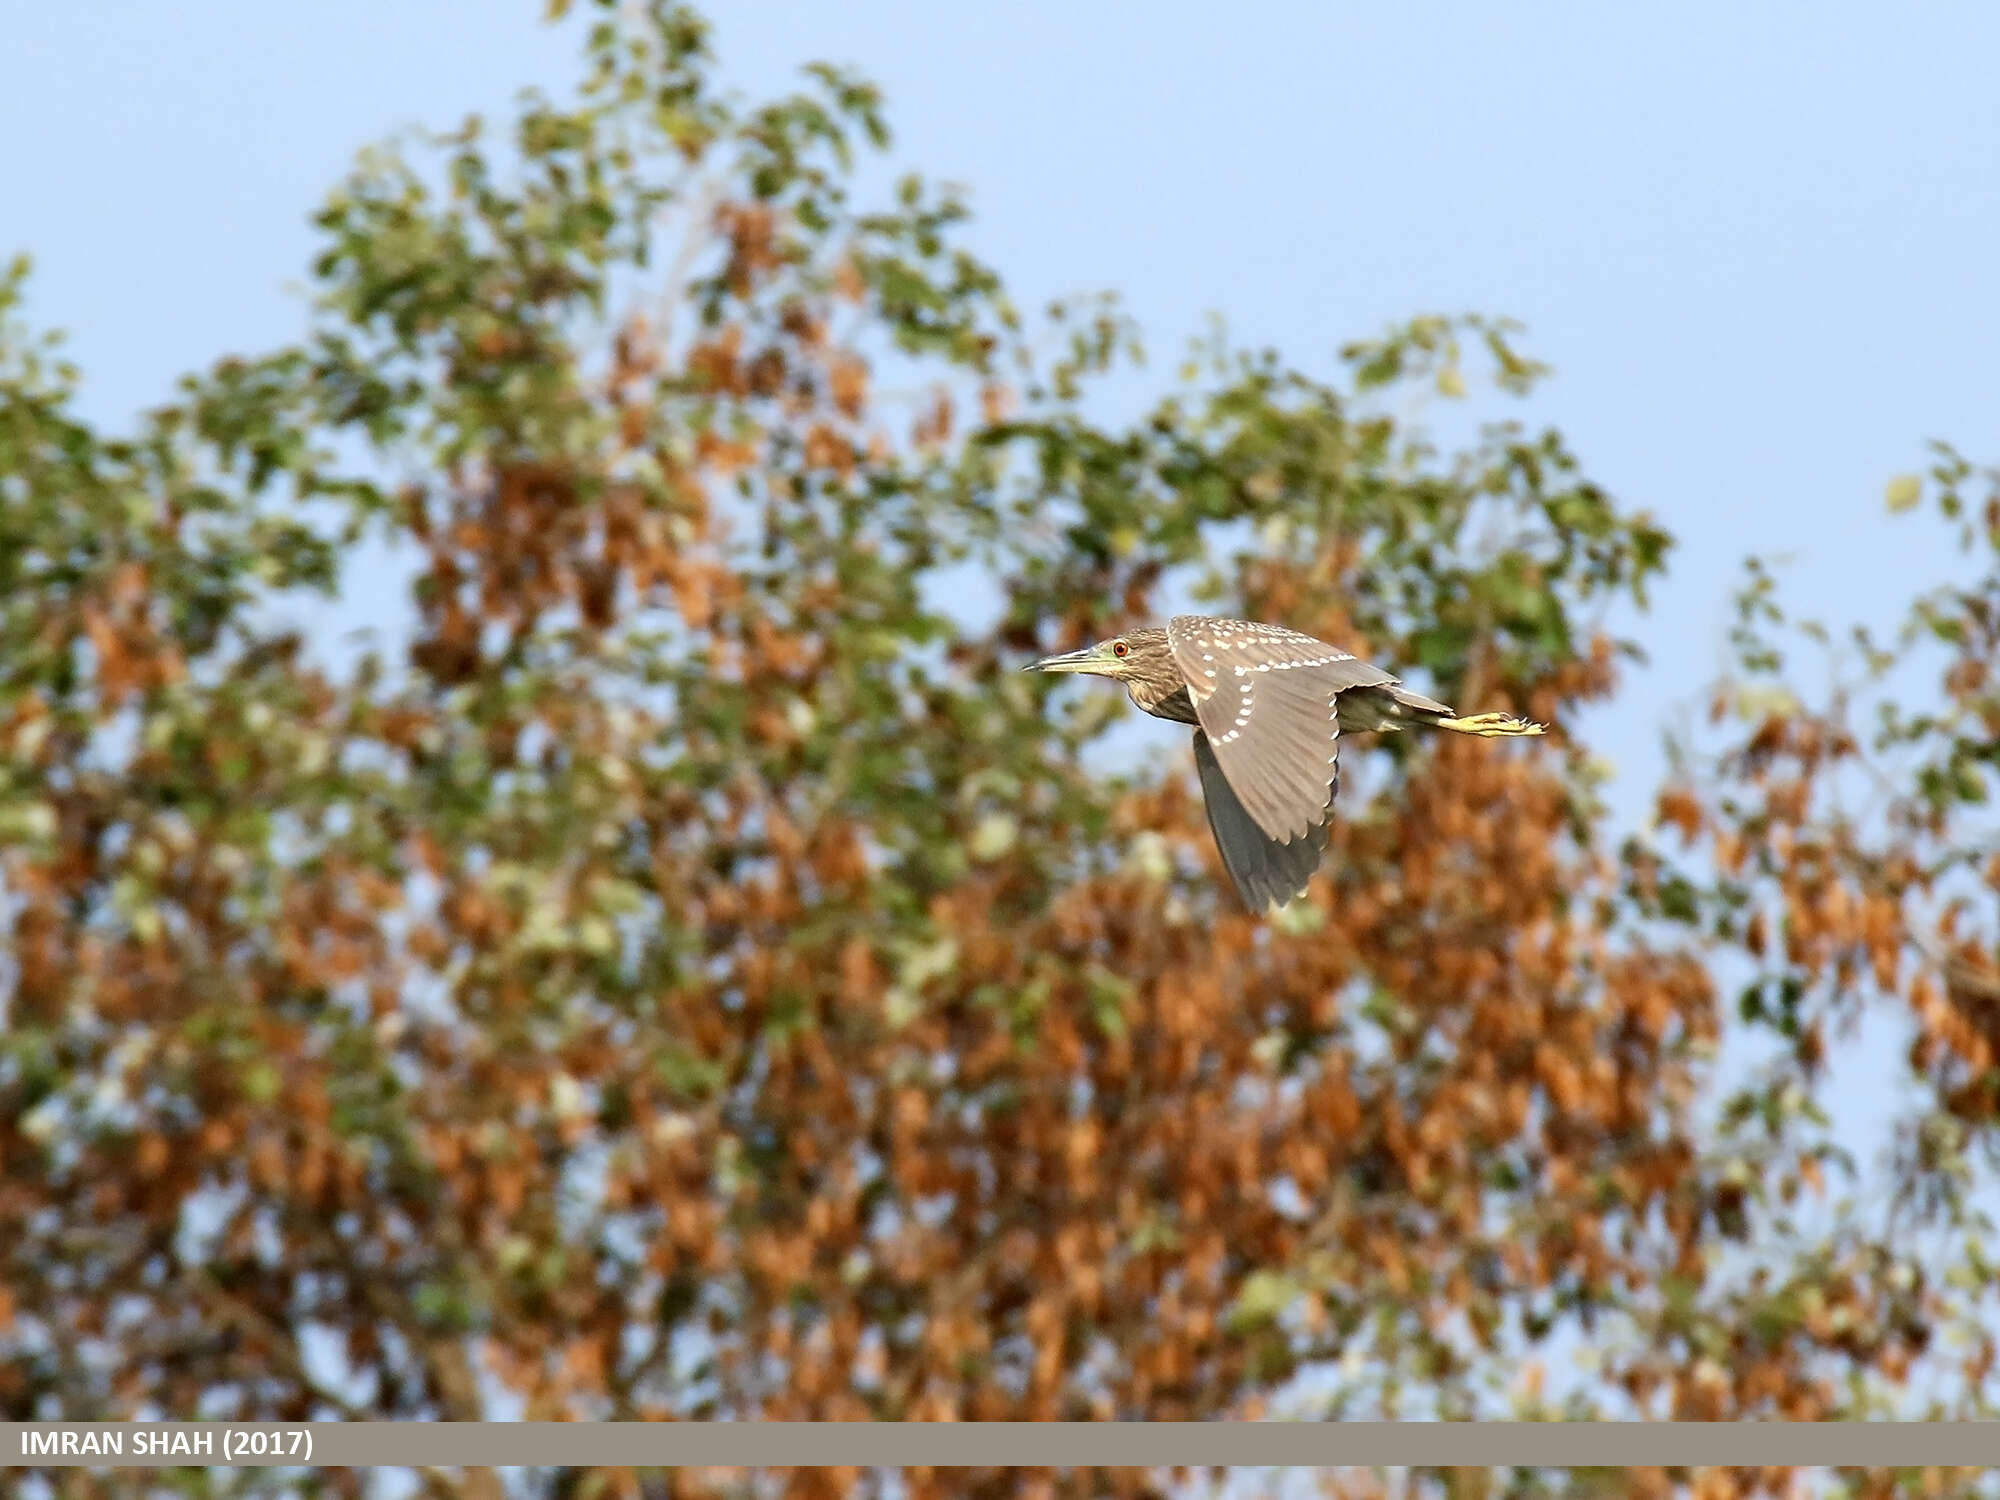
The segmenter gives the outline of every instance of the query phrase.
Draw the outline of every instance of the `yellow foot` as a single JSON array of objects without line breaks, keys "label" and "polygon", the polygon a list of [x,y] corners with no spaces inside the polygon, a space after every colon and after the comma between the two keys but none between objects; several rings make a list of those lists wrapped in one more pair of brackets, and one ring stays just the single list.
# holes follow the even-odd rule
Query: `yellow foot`
[{"label": "yellow foot", "polygon": [[1439,727],[1482,737],[1538,736],[1545,733],[1545,726],[1502,713],[1490,713],[1480,715],[1439,720]]}]

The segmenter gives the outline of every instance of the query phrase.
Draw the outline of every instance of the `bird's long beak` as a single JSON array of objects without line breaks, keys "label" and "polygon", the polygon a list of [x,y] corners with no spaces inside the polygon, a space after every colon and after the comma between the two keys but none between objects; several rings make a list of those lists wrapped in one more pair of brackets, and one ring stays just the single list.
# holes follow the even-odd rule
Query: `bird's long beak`
[{"label": "bird's long beak", "polygon": [[1087,647],[1079,650],[1047,657],[1026,666],[1023,671],[1061,673],[1087,673],[1095,669],[1099,659],[1095,647]]}]

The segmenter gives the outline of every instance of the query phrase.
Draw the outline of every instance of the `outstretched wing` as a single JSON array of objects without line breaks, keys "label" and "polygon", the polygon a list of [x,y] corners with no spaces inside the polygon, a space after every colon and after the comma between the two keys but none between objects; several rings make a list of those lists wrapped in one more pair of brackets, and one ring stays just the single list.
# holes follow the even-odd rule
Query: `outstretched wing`
[{"label": "outstretched wing", "polygon": [[1224,865],[1242,900],[1254,912],[1262,912],[1273,903],[1285,904],[1303,893],[1322,858],[1321,839],[1311,834],[1288,843],[1270,838],[1244,808],[1218,763],[1206,733],[1197,729],[1193,736],[1195,760],[1209,823]]},{"label": "outstretched wing", "polygon": [[1322,641],[1284,628],[1254,622],[1179,615],[1168,622],[1167,639],[1218,768],[1243,810],[1265,836],[1281,844],[1298,840],[1326,821],[1337,780],[1338,694],[1346,689],[1393,682],[1395,678]]}]

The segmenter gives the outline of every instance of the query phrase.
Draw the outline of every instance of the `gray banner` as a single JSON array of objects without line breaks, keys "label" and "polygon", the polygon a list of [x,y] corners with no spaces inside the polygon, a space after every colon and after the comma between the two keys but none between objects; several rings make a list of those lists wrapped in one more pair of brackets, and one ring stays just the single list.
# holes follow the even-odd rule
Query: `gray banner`
[{"label": "gray banner", "polygon": [[1006,1423],[353,1424],[91,1423],[0,1424],[0,1464],[146,1466],[225,1464],[455,1466],[629,1465],[806,1466],[1151,1466],[1526,1465],[1551,1467],[1715,1464],[1743,1466],[2000,1466],[2000,1423],[1687,1424],[1677,1423],[1361,1423]]}]

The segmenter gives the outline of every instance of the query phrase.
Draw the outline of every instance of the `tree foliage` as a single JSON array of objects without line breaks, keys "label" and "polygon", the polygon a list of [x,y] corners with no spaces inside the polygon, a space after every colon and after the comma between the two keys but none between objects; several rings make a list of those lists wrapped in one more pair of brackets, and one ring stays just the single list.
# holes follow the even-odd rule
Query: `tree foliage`
[{"label": "tree foliage", "polygon": [[[2000,850],[1984,810],[2000,739],[2000,490],[1945,449],[1931,484],[1973,580],[1918,598],[1902,638],[1852,647],[1864,680],[1814,704],[1788,684],[1775,583],[1761,572],[1743,597],[1742,668],[1659,804],[1667,841],[1616,846],[1578,711],[1613,694],[1633,649],[1606,625],[1664,568],[1671,538],[1591,483],[1558,435],[1502,422],[1442,453],[1398,409],[1538,377],[1507,324],[1424,318],[1351,348],[1336,382],[1213,342],[1138,421],[1102,421],[1090,394],[1137,338],[1108,302],[1025,316],[967,244],[963,206],[913,179],[882,205],[855,200],[856,158],[887,140],[880,99],[857,77],[814,67],[797,95],[748,104],[717,89],[699,18],[658,3],[593,9],[577,97],[366,153],[321,210],[313,328],[295,347],[215,366],[118,439],[75,416],[73,375],[23,322],[19,271],[0,294],[0,837],[10,938],[0,1059],[0,1402],[10,1417],[1014,1418],[1560,1414],[1721,1418],[1987,1411],[1989,1266],[1978,1207],[2000,1110]],[[1527,712],[1558,729],[1526,752],[1465,741],[1356,743],[1326,869],[1303,904],[1266,923],[1231,907],[1176,735],[1127,778],[1102,753],[1123,699],[1023,679],[1016,665],[1193,600],[1332,637],[1469,707]],[[1845,1027],[1865,1012],[1908,1022],[1921,1101],[1878,1201],[1839,1155],[1817,1102]],[[348,659],[313,631],[326,600],[389,599],[408,577],[408,614]],[[1776,1039],[1749,1086],[1725,1090],[1714,1059],[1725,1032]],[[1649,1475],[1717,1494],[1783,1486],[1780,1474]],[[955,1470],[909,1480],[921,1494],[1000,1484]],[[251,1475],[242,1484],[344,1490],[352,1478]],[[1148,1489],[1145,1476],[1066,1476],[1061,1487]],[[797,1473],[801,1493],[862,1481]]]}]

